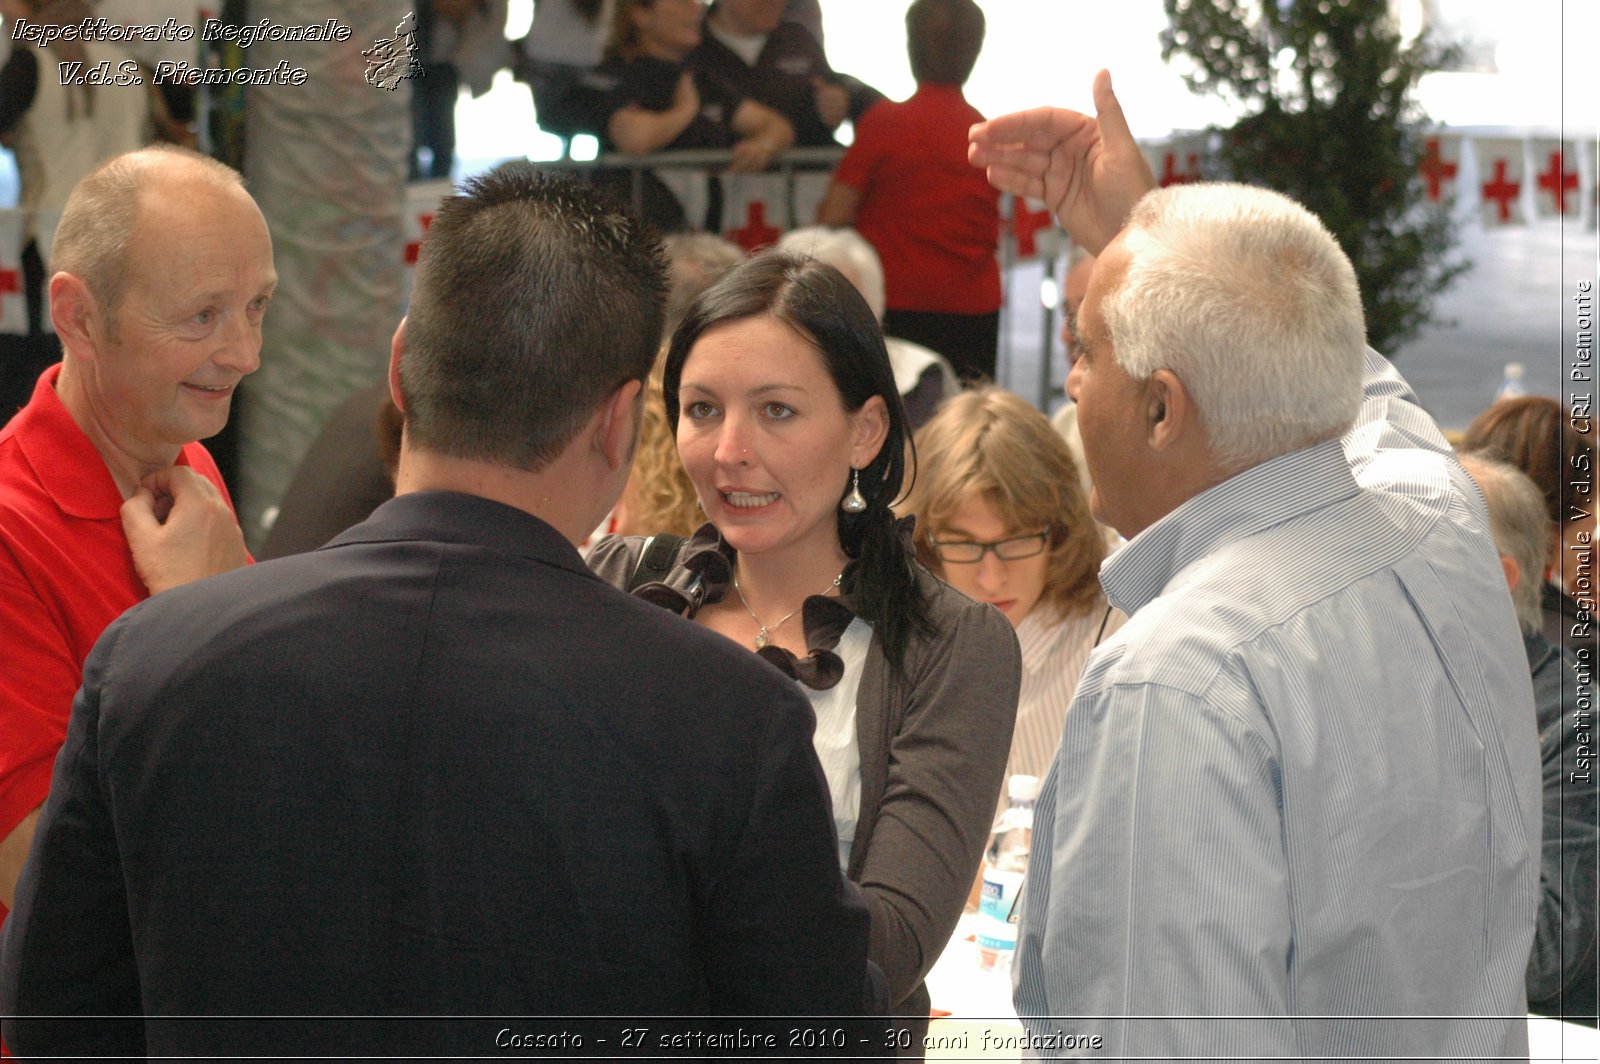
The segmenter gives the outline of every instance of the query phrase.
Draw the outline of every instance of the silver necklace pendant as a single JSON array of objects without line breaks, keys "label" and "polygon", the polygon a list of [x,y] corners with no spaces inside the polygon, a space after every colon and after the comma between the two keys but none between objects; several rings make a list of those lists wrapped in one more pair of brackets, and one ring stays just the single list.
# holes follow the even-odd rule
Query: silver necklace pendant
[{"label": "silver necklace pendant", "polygon": [[[768,646],[771,640],[770,634],[800,612],[804,604],[784,616],[770,628],[761,621],[745,600],[738,579],[736,571],[732,581],[734,589],[749,616],[758,624],[758,632],[754,640],[755,649],[759,650]],[[820,594],[824,595],[840,586],[843,573],[842,570]]]}]

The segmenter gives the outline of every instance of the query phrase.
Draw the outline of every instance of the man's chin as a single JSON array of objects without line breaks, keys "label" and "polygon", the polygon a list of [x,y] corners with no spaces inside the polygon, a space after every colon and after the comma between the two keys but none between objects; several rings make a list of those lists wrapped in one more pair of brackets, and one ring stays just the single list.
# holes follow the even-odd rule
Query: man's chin
[{"label": "man's chin", "polygon": [[1117,525],[1107,512],[1097,489],[1092,487],[1089,498],[1089,507],[1092,518],[1100,525],[1112,530],[1124,539],[1133,538],[1130,534]]},{"label": "man's chin", "polygon": [[207,412],[206,416],[195,416],[188,419],[185,435],[189,437],[185,443],[209,439],[223,432],[228,424],[230,409],[227,405],[218,410]]},{"label": "man's chin", "polygon": [[1099,524],[1111,527],[1111,523],[1105,514],[1101,497],[1097,487],[1091,486],[1088,503],[1091,516]]}]

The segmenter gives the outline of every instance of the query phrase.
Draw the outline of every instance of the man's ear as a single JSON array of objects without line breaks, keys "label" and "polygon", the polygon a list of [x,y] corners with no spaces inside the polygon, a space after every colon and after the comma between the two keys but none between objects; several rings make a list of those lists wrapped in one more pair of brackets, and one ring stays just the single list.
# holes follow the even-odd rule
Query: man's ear
[{"label": "man's ear", "polygon": [[639,380],[629,380],[617,388],[602,404],[596,429],[596,443],[611,470],[616,471],[631,461],[637,437],[643,382]]},{"label": "man's ear", "polygon": [[70,349],[76,357],[92,361],[98,358],[100,344],[104,338],[104,323],[97,301],[85,282],[77,276],[64,271],[55,273],[48,282],[49,306],[52,323],[65,348]]},{"label": "man's ear", "polygon": [[1193,428],[1197,420],[1198,413],[1180,378],[1169,369],[1157,369],[1145,383],[1143,412],[1147,423],[1147,438],[1153,450],[1164,450]]},{"label": "man's ear", "polygon": [[854,444],[851,457],[852,467],[859,469],[864,468],[876,459],[888,435],[889,419],[885,400],[880,395],[873,395],[851,416],[854,430]]},{"label": "man's ear", "polygon": [[400,386],[400,366],[405,344],[406,317],[402,318],[391,340],[391,359],[389,364],[388,379],[391,399],[396,407],[404,414],[405,408]]}]

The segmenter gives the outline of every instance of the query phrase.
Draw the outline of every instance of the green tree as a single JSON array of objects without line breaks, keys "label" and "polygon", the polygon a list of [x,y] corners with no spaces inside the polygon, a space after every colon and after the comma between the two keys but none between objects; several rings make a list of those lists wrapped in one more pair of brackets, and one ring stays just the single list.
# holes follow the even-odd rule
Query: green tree
[{"label": "green tree", "polygon": [[1220,94],[1238,101],[1249,114],[1228,129],[1216,129],[1218,177],[1274,188],[1298,200],[1322,219],[1351,258],[1360,283],[1370,343],[1390,356],[1434,319],[1433,301],[1468,265],[1449,258],[1456,230],[1446,208],[1429,202],[1418,172],[1424,115],[1412,94],[1421,76],[1450,62],[1453,52],[1434,46],[1426,35],[1404,45],[1386,0],[1164,0],[1170,26],[1162,35],[1162,56],[1169,62],[1180,52],[1193,62],[1184,78],[1194,92]]}]

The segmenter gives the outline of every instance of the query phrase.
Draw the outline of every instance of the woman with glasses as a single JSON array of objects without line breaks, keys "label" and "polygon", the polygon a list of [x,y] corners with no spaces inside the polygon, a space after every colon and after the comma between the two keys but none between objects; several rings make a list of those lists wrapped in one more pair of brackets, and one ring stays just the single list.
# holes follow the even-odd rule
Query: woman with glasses
[{"label": "woman with glasses", "polygon": [[908,464],[906,417],[877,321],[858,292],[836,269],[773,251],[738,265],[700,298],[672,337],[662,388],[681,457],[709,522],[670,557],[661,576],[639,584],[645,541],[613,537],[598,543],[588,562],[601,576],[724,634],[788,673],[810,698],[818,719],[813,739],[831,792],[842,870],[861,887],[871,915],[871,958],[887,976],[893,1012],[908,1019],[907,1054],[920,1058],[930,1001],[922,980],[942,951],[960,915],[990,828],[1015,714],[1020,668],[1015,637],[1002,615],[951,590],[915,561],[907,531],[892,513]]},{"label": "woman with glasses", "polygon": [[1044,416],[1017,395],[984,386],[949,399],[915,437],[920,467],[917,482],[903,510],[916,518],[917,556],[951,585],[973,599],[999,608],[1015,628],[1024,660],[1021,693],[1006,773],[1044,777],[1059,743],[1066,713],[1091,648],[1125,619],[1104,601],[1097,572],[1107,548],[1102,531],[1092,519],[1071,452]]}]

